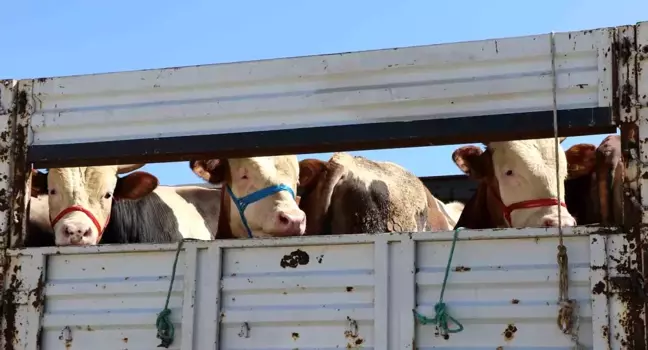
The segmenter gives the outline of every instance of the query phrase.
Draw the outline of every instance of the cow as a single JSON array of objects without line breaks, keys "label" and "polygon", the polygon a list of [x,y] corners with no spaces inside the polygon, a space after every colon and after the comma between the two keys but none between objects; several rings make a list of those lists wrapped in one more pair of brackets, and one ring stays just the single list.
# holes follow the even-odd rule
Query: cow
[{"label": "cow", "polygon": [[[560,216],[562,226],[575,226],[576,222],[568,210],[564,201],[564,180],[567,176],[567,167],[565,154],[560,145],[558,151],[558,178],[556,178],[556,158],[554,138],[525,140],[493,142],[486,144],[486,150],[471,145],[458,148],[452,154],[453,161],[463,172],[480,182],[476,192],[466,204],[456,226],[474,229],[501,227],[558,227],[558,205],[561,205]],[[557,199],[557,184],[561,187],[560,198]]]},{"label": "cow", "polygon": [[402,232],[437,231],[451,229],[458,218],[463,205],[457,202],[446,206],[434,197],[420,179],[399,165],[389,162],[379,162],[341,152],[335,154],[326,162],[316,159],[304,159],[299,164],[299,184],[300,206],[307,215],[306,235]]},{"label": "cow", "polygon": [[[34,170],[32,174],[32,199],[30,203],[30,230],[25,244],[35,245],[43,244],[47,239],[33,236],[45,234],[48,229],[54,233],[54,242],[56,246],[77,245],[88,245],[124,243],[163,243],[174,242],[184,238],[210,240],[216,235],[219,204],[216,199],[221,190],[198,187],[182,187],[158,186],[158,178],[146,172],[138,171],[121,177],[117,176],[137,169],[145,164],[136,165],[59,168],[49,169],[48,174]],[[48,227],[45,227],[44,212],[47,212]],[[43,197],[48,199],[45,207]]]},{"label": "cow", "polygon": [[227,159],[189,160],[189,166],[195,174],[207,182],[213,184],[221,184],[223,189],[220,200],[221,204],[217,238],[241,238],[297,236],[305,234],[307,216],[298,206],[298,198],[295,194],[299,177],[299,165],[296,155],[259,157]]},{"label": "cow", "polygon": [[568,175],[565,181],[565,200],[568,209],[579,225],[586,225],[600,222],[600,203],[598,193],[595,169],[597,160],[596,157],[597,147],[591,144],[580,143],[572,146],[565,153],[568,165]]},{"label": "cow", "polygon": [[627,224],[632,226],[641,220],[641,206],[629,196],[624,195],[624,183],[628,183],[632,189],[636,190],[635,186],[637,174],[633,164],[627,170],[621,147],[621,136],[615,134],[606,136],[598,147],[591,144],[577,144],[567,151],[570,168],[574,173],[571,177],[582,181],[582,189],[574,190],[574,203],[577,197],[586,198],[573,205],[584,212],[585,220],[579,220],[579,224],[586,224],[599,223],[603,225],[616,225]]}]

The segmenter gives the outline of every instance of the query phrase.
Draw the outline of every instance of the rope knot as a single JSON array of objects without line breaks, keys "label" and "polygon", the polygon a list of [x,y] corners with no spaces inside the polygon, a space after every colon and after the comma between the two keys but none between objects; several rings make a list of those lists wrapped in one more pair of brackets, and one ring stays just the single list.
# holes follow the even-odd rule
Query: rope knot
[{"label": "rope knot", "polygon": [[159,313],[156,321],[157,333],[157,338],[162,340],[158,347],[168,348],[174,340],[174,326],[170,319],[171,309],[165,308]]},{"label": "rope knot", "polygon": [[573,315],[574,311],[574,300],[565,300],[560,302],[560,307],[557,319],[557,324],[559,329],[565,334],[572,334],[574,323]]},{"label": "rope knot", "polygon": [[[420,314],[416,310],[412,310],[416,319],[423,325],[432,324],[436,325],[436,336],[442,335],[447,341],[450,333],[458,333],[464,330],[463,325],[448,313],[446,304],[443,301],[444,294],[451,264],[453,256],[458,233],[462,228],[458,228],[454,230],[454,235],[450,252],[447,264],[439,301],[434,305],[435,315],[433,319],[429,318]],[[451,320],[458,328],[450,329],[447,322]]]},{"label": "rope knot", "polygon": [[156,322],[157,332],[157,338],[161,339],[161,343],[156,347],[161,347],[168,348],[173,343],[175,331],[174,326],[170,319],[171,311],[168,307],[174,282],[179,255],[183,245],[184,240],[182,238],[178,243],[172,269],[172,272],[168,290],[164,307],[162,311],[158,314]]}]

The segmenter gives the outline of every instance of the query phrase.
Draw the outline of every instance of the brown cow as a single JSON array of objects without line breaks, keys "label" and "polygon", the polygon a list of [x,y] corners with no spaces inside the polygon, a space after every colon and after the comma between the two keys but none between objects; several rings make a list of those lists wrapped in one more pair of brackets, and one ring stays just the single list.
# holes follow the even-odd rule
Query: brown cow
[{"label": "brown cow", "polygon": [[570,213],[572,213],[579,225],[586,225],[600,222],[600,209],[595,169],[596,165],[596,146],[582,143],[571,146],[565,153],[568,164],[568,177],[565,181],[565,200]]},{"label": "brown cow", "polygon": [[188,163],[193,172],[208,182],[214,184],[223,184],[223,189],[221,193],[221,207],[219,217],[218,234],[217,238],[244,238],[301,235],[305,233],[306,223],[306,215],[298,206],[295,195],[299,173],[299,165],[296,155],[284,156],[258,157],[231,159],[192,160]]},{"label": "brown cow", "polygon": [[[603,225],[621,225],[624,221],[631,225],[641,220],[641,209],[639,204],[634,202],[631,197],[624,195],[624,182],[628,183],[634,188],[636,173],[632,168],[627,171],[622,152],[620,135],[613,134],[606,137],[597,148],[590,144],[575,145],[587,150],[586,154],[572,156],[573,160],[580,157],[580,162],[576,176],[587,178],[591,182],[586,195],[589,200],[579,203],[581,208],[585,208],[587,217],[582,224],[599,223]],[[584,193],[577,194],[581,197]],[[591,151],[595,148],[595,153]]]},{"label": "brown cow", "polygon": [[420,179],[399,165],[389,162],[379,162],[346,153],[335,153],[327,163],[317,159],[305,159],[300,162],[300,207],[306,212],[307,218],[306,234],[340,234],[402,232],[436,231],[452,229],[463,206],[460,202],[445,205],[432,196]]},{"label": "brown cow", "polygon": [[[456,226],[476,229],[502,227],[558,226],[558,205],[562,206],[560,213],[562,226],[574,226],[576,222],[567,209],[564,200],[564,180],[567,176],[565,152],[559,147],[558,173],[559,183],[556,178],[556,158],[554,138],[544,139],[495,142],[488,143],[485,152],[475,146],[464,146],[454,151],[452,157],[458,167],[465,173],[480,182],[477,192],[467,203]],[[561,187],[561,198],[557,199],[557,185]]]}]

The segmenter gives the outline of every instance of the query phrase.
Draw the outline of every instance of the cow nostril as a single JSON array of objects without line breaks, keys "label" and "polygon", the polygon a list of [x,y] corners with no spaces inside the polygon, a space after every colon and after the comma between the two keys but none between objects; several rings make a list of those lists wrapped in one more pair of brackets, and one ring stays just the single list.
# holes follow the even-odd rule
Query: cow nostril
[{"label": "cow nostril", "polygon": [[282,225],[289,225],[290,223],[290,219],[284,213],[280,213],[279,216],[279,223]]},{"label": "cow nostril", "polygon": [[546,227],[552,227],[557,226],[557,221],[553,219],[544,219],[543,222],[543,226]]}]

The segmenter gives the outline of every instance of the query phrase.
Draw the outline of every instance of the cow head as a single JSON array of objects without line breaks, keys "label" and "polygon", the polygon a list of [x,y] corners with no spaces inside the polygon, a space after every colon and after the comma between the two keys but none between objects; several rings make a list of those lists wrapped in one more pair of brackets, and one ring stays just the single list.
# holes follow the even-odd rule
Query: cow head
[{"label": "cow head", "polygon": [[567,172],[567,180],[576,179],[583,176],[592,174],[594,172],[596,165],[596,146],[592,144],[586,144],[583,143],[574,145],[565,151],[566,159],[568,165]]},{"label": "cow head", "polygon": [[240,238],[253,237],[286,236],[303,235],[306,227],[306,215],[298,206],[298,198],[294,197],[298,182],[299,168],[296,155],[286,156],[258,157],[229,159],[191,160],[190,167],[194,173],[210,183],[223,185],[224,196],[229,197],[228,205],[224,205],[222,213],[229,216],[228,221],[232,235]]},{"label": "cow head", "polygon": [[558,226],[558,216],[557,185],[560,186],[561,221],[563,226],[574,226],[576,223],[564,204],[564,180],[567,176],[567,163],[564,151],[559,147],[558,179],[556,179],[556,156],[553,138],[544,139],[492,142],[488,144],[485,152],[474,146],[467,146],[457,149],[453,154],[453,159],[457,165],[463,172],[476,179],[487,183],[489,187],[494,189],[493,195],[499,196],[502,204],[502,211],[510,226],[517,227]]},{"label": "cow head", "polygon": [[98,244],[110,218],[113,199],[138,199],[151,193],[158,186],[158,178],[146,172],[135,172],[122,177],[116,175],[128,172],[144,166],[140,165],[104,166],[64,168],[49,169],[47,174],[34,170],[32,174],[32,196],[48,194],[49,218],[55,234],[56,245],[93,245]]},{"label": "cow head", "polygon": [[596,151],[597,147],[592,144],[581,143],[571,146],[565,153],[568,165],[568,175],[565,184],[565,200],[570,212],[576,219],[580,225],[592,224],[600,221],[600,202],[596,185],[597,156]]}]

